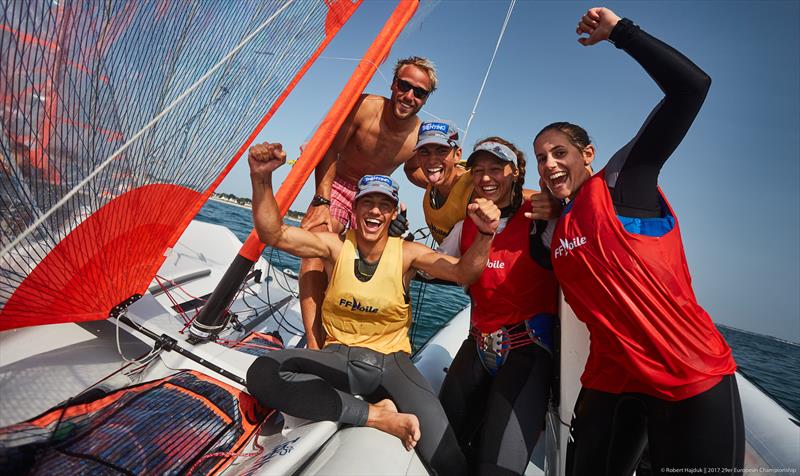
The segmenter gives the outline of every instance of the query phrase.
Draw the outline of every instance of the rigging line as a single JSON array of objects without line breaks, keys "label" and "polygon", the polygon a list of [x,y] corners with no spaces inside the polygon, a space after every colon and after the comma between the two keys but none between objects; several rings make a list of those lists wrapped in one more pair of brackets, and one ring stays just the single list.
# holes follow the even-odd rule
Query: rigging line
[{"label": "rigging line", "polygon": [[[237,80],[241,81],[240,75],[246,75],[245,70],[232,59],[225,67],[220,79],[209,94],[211,99],[202,109],[193,115],[197,118],[191,137],[187,135],[189,152],[198,147],[208,146],[207,142],[212,140],[210,136],[202,133],[203,125],[210,120],[212,107],[217,106],[224,100]],[[179,175],[187,175],[200,182],[214,177],[197,176],[198,170],[192,175],[193,164],[189,161],[184,160],[179,163],[177,168]],[[299,48],[294,48],[294,44],[302,35],[292,35],[277,62],[271,69],[277,69],[277,64],[283,64],[290,55]],[[315,9],[309,9],[301,21],[297,21],[296,26],[298,32],[304,32],[314,13]],[[231,125],[231,131],[241,128],[245,128],[246,121],[239,121]],[[261,84],[268,84],[274,77],[281,73],[266,74]],[[231,153],[221,154],[219,159],[223,164],[227,162],[227,157],[233,156],[233,150]],[[252,94],[250,105],[257,104],[261,98],[256,94]],[[223,81],[226,77],[230,78],[231,82]],[[240,102],[230,99],[231,102]],[[229,146],[235,146],[232,142]]]},{"label": "rigging line", "polygon": [[383,80],[386,85],[390,84],[390,83],[379,67],[380,65],[368,60],[361,58],[338,57],[332,56],[321,56],[318,58],[323,59],[340,60],[351,61],[364,62],[373,66]]},{"label": "rigging line", "polygon": [[[268,305],[275,310],[271,317],[274,317],[276,324],[290,335],[302,337],[305,333],[305,331],[299,329],[287,321],[285,314],[281,311],[281,307],[272,304],[272,300],[270,296],[269,280],[265,280],[262,289],[266,289],[267,302],[265,301],[256,294],[254,294],[255,298]],[[293,332],[285,327],[284,328],[284,323],[297,331],[298,333]],[[280,316],[280,320],[275,316],[276,312]],[[273,267],[271,261],[269,266]],[[272,249],[274,253],[274,248],[272,248]],[[269,274],[269,268],[267,272]]]},{"label": "rigging line", "polygon": [[154,118],[144,126],[124,144],[113,153],[90,174],[65,195],[51,208],[0,251],[0,258],[5,256],[24,239],[29,235],[50,216],[66,203],[74,195],[110,164],[141,136],[144,134],[202,84],[215,72],[224,65],[265,28],[280,14],[296,0],[288,0],[286,3],[214,65],[200,78],[191,85]]},{"label": "rigging line", "polygon": [[121,349],[120,342],[120,333],[119,335],[120,327],[119,313],[116,317],[115,334],[115,339],[118,353],[122,360],[129,364],[134,363],[138,363],[145,364],[150,362],[153,358],[159,354],[161,350],[154,344],[151,350],[144,356],[139,357],[134,359],[130,359],[126,357]]},{"label": "rigging line", "polygon": [[[290,322],[286,317],[284,313],[279,310],[284,306],[279,306],[267,303],[251,290],[249,290],[252,296],[263,303],[267,304],[267,307],[263,309],[271,312],[270,317],[272,317],[280,328],[289,334],[295,336],[301,336],[305,335],[305,330],[301,330]],[[243,293],[241,300],[250,308],[256,310],[251,305],[247,303],[245,295],[247,293]],[[280,321],[275,316],[276,314],[280,316]],[[258,312],[257,314],[253,317],[258,317]],[[287,329],[288,326],[292,329]]]},{"label": "rigging line", "polygon": [[478,94],[475,101],[472,111],[469,117],[462,141],[462,144],[466,143],[466,138],[472,121],[476,113],[478,105],[486,84],[497,53],[512,13],[516,0],[511,0],[497,42],[488,67]]},{"label": "rigging line", "polygon": [[[281,23],[278,27],[291,28],[300,34],[287,35],[278,42],[270,42],[268,46],[275,46],[271,53],[274,59],[263,71],[260,82],[251,84],[261,90],[269,90],[269,85],[274,83],[281,84],[281,90],[285,87],[289,78],[284,78],[284,71],[278,65],[285,64],[293,64],[305,57],[310,57],[313,52],[313,46],[301,40],[306,33],[314,27],[314,19],[320,12],[319,8],[309,9],[302,19],[296,18],[290,25]],[[226,87],[233,89],[232,85],[242,81],[238,79],[251,73],[240,65],[235,65],[232,61],[233,72],[229,75],[231,80],[226,82]],[[234,100],[241,105],[241,111],[256,111],[255,106],[264,102],[258,94],[249,94],[250,100]],[[229,140],[229,148],[233,148],[224,154],[220,154],[220,167],[224,167],[228,160],[223,158],[235,156],[237,146]],[[248,133],[252,127],[247,125],[254,121],[240,120],[230,129]],[[193,140],[200,136],[196,132]],[[200,137],[201,142],[209,138]],[[258,121],[257,117],[252,119]],[[189,166],[188,161],[185,166]],[[256,44],[256,48],[260,45]]]}]

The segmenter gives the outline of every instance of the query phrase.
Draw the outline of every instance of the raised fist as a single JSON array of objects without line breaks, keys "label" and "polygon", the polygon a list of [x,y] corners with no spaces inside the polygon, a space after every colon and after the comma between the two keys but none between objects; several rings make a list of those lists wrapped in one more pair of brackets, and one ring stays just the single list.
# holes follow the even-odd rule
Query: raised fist
[{"label": "raised fist", "polygon": [[559,217],[562,211],[563,207],[560,200],[556,199],[540,178],[540,183],[541,191],[532,193],[529,197],[531,204],[531,212],[526,212],[525,216],[530,219],[539,220],[548,220]]},{"label": "raised fist", "polygon": [[579,35],[588,34],[588,37],[581,36],[578,40],[582,45],[587,46],[593,45],[609,38],[611,32],[620,19],[614,12],[606,8],[600,7],[596,7],[588,10],[580,19],[575,32]]},{"label": "raised fist", "polygon": [[484,234],[494,234],[498,228],[501,214],[499,208],[495,205],[493,201],[483,198],[476,198],[467,206],[467,213],[470,218],[475,224],[479,231]]},{"label": "raised fist", "polygon": [[248,161],[250,168],[251,177],[265,178],[270,175],[276,169],[286,162],[286,153],[284,152],[280,143],[265,143],[267,142],[253,146],[249,149],[248,156]]}]

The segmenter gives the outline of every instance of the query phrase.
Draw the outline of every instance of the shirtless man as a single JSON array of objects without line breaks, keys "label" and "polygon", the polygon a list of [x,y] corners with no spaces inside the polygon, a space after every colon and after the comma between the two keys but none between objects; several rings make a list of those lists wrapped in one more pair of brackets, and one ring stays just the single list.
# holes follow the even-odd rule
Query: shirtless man
[{"label": "shirtless man", "polygon": [[[410,182],[424,188],[426,180],[418,166],[407,162],[413,157],[420,120],[416,115],[436,88],[437,80],[434,65],[426,58],[412,57],[398,61],[395,67],[390,98],[366,94],[361,97],[341,127],[328,151],[315,170],[316,193],[301,224],[304,229],[315,231],[343,232],[346,228],[355,226],[352,207],[358,181],[365,175],[389,175],[403,163]],[[319,349],[325,338],[320,321],[320,305],[327,282],[322,261],[318,259],[303,259],[300,270],[300,301],[308,348]]]}]

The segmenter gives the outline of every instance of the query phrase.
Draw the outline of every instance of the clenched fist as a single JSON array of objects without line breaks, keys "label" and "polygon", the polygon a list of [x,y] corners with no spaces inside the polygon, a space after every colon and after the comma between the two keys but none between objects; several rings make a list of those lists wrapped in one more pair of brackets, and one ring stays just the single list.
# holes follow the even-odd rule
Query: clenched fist
[{"label": "clenched fist", "polygon": [[496,231],[498,227],[501,214],[500,210],[491,200],[483,198],[476,198],[467,206],[467,213],[481,233],[488,235],[493,235]]},{"label": "clenched fist", "polygon": [[280,143],[262,143],[249,148],[248,157],[251,178],[266,179],[271,177],[272,172],[286,162],[286,154]]},{"label": "clenched fist", "polygon": [[614,12],[606,8],[591,8],[580,18],[575,32],[579,35],[587,34],[588,37],[581,36],[578,40],[582,45],[587,46],[593,45],[609,38],[611,32],[620,19]]}]

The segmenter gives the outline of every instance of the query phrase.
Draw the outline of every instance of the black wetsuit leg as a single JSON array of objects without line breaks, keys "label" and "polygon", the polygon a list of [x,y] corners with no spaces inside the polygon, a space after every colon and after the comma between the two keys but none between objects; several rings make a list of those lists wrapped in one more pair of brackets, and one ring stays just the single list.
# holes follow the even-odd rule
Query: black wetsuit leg
[{"label": "black wetsuit leg", "polygon": [[421,436],[416,448],[421,459],[435,475],[462,475],[468,472],[466,462],[438,399],[428,383],[415,367],[406,353],[382,354],[368,349],[335,344],[326,346],[323,350],[293,349],[274,351],[257,359],[247,371],[247,390],[263,405],[277,409],[291,415],[315,421],[328,420],[359,426],[366,425],[368,414],[368,403],[353,396],[352,393],[360,394],[372,402],[387,397],[392,399],[400,412],[415,414],[419,420]]},{"label": "black wetsuit leg", "polygon": [[419,418],[421,437],[416,446],[417,452],[433,474],[461,476],[469,473],[468,466],[440,402],[430,385],[413,364],[407,354],[400,352],[387,355],[381,388],[395,403],[400,412],[414,414]]},{"label": "black wetsuit leg", "polygon": [[573,413],[567,450],[565,470],[566,476],[623,476],[632,474],[635,470],[647,442],[647,430],[646,409],[638,394],[614,394],[582,388],[577,399]]},{"label": "black wetsuit leg", "polygon": [[647,395],[631,393],[613,394],[583,388],[576,403],[567,452],[566,472],[567,476],[600,474],[619,475],[633,474],[645,444],[649,442],[648,448],[654,473],[658,474],[673,469],[680,471],[710,471],[726,474],[740,474],[744,463],[745,435],[740,398],[734,375],[727,375],[714,387],[696,396],[680,401],[667,401]]},{"label": "black wetsuit leg", "polygon": [[722,474],[741,474],[744,462],[745,436],[741,404],[735,375],[727,375],[714,387],[696,396],[683,400],[674,402],[664,401],[650,397],[652,401],[648,414],[649,428],[649,451],[654,474],[662,474],[673,468],[694,468]]},{"label": "black wetsuit leg", "polygon": [[482,422],[491,382],[491,377],[486,371],[478,356],[475,342],[470,336],[462,344],[448,370],[440,390],[439,398],[464,453],[472,465],[477,456],[473,452],[471,443],[476,436],[479,425]]},{"label": "black wetsuit leg", "polygon": [[533,344],[511,350],[507,358],[494,377],[490,376],[481,363],[473,338],[469,337],[462,344],[448,371],[440,393],[442,403],[465,453],[470,453],[477,473],[491,475],[520,474],[524,472],[544,423],[553,369],[551,355],[540,346]]},{"label": "black wetsuit leg", "polygon": [[348,347],[339,345],[330,345],[321,350],[299,349],[286,349],[271,352],[255,360],[247,371],[247,391],[263,405],[280,410],[290,415],[315,421],[336,421],[347,424],[362,426],[366,423],[368,414],[368,404],[352,395],[351,384],[348,374]]},{"label": "black wetsuit leg", "polygon": [[544,425],[553,370],[552,356],[541,346],[533,344],[510,350],[506,361],[492,381],[486,406],[485,416],[478,444],[478,475],[519,475],[523,474]]}]

